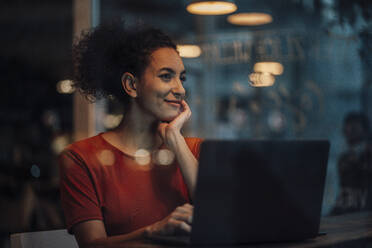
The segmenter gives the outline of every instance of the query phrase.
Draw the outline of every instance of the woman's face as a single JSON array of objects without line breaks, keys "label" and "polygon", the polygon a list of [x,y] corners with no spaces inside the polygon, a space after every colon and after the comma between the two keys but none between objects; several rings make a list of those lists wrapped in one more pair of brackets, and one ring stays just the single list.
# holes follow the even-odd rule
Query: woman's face
[{"label": "woman's face", "polygon": [[169,122],[179,115],[182,110],[181,107],[181,102],[185,96],[185,91],[183,84],[186,78],[184,65],[178,53],[172,48],[159,48],[152,53],[150,57],[150,62],[144,72],[138,85],[139,85],[137,91],[138,96],[136,100],[141,108],[147,113],[155,117],[157,120]]}]

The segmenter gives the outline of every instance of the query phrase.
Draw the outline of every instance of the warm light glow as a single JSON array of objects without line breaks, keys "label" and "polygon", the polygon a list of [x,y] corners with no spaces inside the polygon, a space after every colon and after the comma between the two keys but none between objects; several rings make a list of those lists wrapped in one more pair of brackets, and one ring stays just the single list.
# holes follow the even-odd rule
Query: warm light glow
[{"label": "warm light glow", "polygon": [[233,88],[233,92],[241,94],[246,94],[247,92],[246,86],[245,88],[244,85],[239,82],[234,82],[233,85],[232,90]]},{"label": "warm light glow", "polygon": [[69,143],[68,137],[65,135],[61,135],[54,138],[51,144],[51,147],[55,154],[60,154],[63,150]]},{"label": "warm light glow", "polygon": [[251,73],[249,76],[249,80],[251,85],[255,87],[266,87],[271,86],[273,85],[275,81],[275,77],[270,73],[265,72],[263,73],[257,72],[259,73]]},{"label": "warm light glow", "polygon": [[234,3],[226,1],[195,1],[197,2],[193,2],[186,7],[187,11],[193,14],[202,15],[219,15],[228,14],[233,12],[237,10],[237,6]]},{"label": "warm light glow", "polygon": [[151,157],[149,151],[148,151],[144,149],[140,149],[136,151],[135,156],[135,161],[140,165],[146,165],[150,163],[151,159]]},{"label": "warm light glow", "polygon": [[285,121],[284,117],[282,113],[278,111],[273,111],[269,113],[268,120],[268,125],[271,130],[277,132],[281,131],[284,127],[285,123]]},{"label": "warm light glow", "polygon": [[115,161],[115,156],[112,151],[108,150],[102,150],[97,156],[98,159],[103,166],[110,166],[114,165]]},{"label": "warm light glow", "polygon": [[108,114],[104,117],[103,122],[103,124],[106,129],[112,129],[118,126],[120,123],[123,117],[123,115],[118,115]]},{"label": "warm light glow", "polygon": [[228,22],[235,25],[240,25],[253,26],[266,24],[271,23],[273,19],[271,15],[264,13],[236,13],[238,14],[234,14],[227,17]]},{"label": "warm light glow", "polygon": [[56,87],[58,92],[62,94],[70,94],[74,92],[75,90],[75,88],[73,86],[73,81],[71,80],[63,80],[58,82]]},{"label": "warm light glow", "polygon": [[280,75],[282,74],[284,69],[282,64],[281,64],[277,62],[259,62],[254,65],[254,71],[257,72],[266,73],[264,72],[270,73],[273,75]]},{"label": "warm light glow", "polygon": [[154,161],[156,164],[161,165],[169,165],[173,163],[175,156],[173,152],[167,149],[161,149],[156,151],[155,151],[153,155]]},{"label": "warm light glow", "polygon": [[181,57],[188,58],[195,58],[200,56],[201,54],[201,48],[199,46],[195,45],[177,45],[177,49]]}]

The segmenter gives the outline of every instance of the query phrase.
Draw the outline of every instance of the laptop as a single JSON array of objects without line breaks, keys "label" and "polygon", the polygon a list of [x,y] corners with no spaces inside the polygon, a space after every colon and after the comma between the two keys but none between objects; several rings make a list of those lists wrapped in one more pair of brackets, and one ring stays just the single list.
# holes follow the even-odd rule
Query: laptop
[{"label": "laptop", "polygon": [[235,141],[205,140],[201,146],[198,176],[195,197],[192,230],[191,235],[186,237],[176,236],[170,237],[158,236],[151,239],[165,243],[201,245],[229,245],[273,242],[296,241],[314,238],[319,234],[321,211],[330,143],[324,140],[265,140],[247,141],[243,140]]}]

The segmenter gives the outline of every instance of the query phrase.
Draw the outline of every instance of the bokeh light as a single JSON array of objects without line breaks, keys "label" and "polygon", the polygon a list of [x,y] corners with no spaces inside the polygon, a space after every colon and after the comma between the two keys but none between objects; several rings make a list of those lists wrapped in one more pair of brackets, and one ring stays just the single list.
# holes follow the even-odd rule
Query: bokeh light
[{"label": "bokeh light", "polygon": [[196,45],[188,45],[184,44],[186,45],[177,45],[177,49],[181,57],[188,58],[196,58],[200,56],[202,51],[200,47]]},{"label": "bokeh light", "polygon": [[268,118],[268,125],[271,131],[278,132],[282,131],[285,125],[285,119],[282,113],[278,111],[273,111],[269,113]]},{"label": "bokeh light", "polygon": [[187,11],[193,14],[200,15],[219,15],[228,14],[236,11],[237,10],[237,6],[232,2],[226,1],[194,1],[186,7]]},{"label": "bokeh light", "polygon": [[259,13],[253,12],[251,13],[239,13],[228,16],[227,19],[228,22],[235,25],[250,26],[254,26],[267,24],[272,22],[273,20],[272,16],[268,14],[264,13]]},{"label": "bokeh light", "polygon": [[172,164],[175,158],[175,156],[173,152],[168,149],[159,149],[161,150],[156,150],[153,154],[153,158],[155,163],[159,165],[168,165]]},{"label": "bokeh light", "polygon": [[254,72],[269,73],[270,73],[273,75],[280,75],[283,73],[284,69],[283,65],[277,62],[259,62],[254,65]]},{"label": "bokeh light", "polygon": [[35,164],[33,164],[30,169],[30,172],[33,177],[38,178],[40,177],[41,173],[39,166]]},{"label": "bokeh light", "polygon": [[103,120],[103,124],[106,129],[111,129],[115,128],[119,125],[122,120],[123,116],[122,114],[118,115],[110,114],[106,114]]},{"label": "bokeh light", "polygon": [[74,92],[75,90],[75,88],[73,86],[73,81],[71,80],[62,80],[58,82],[56,87],[57,91],[58,92],[62,94],[70,94]]},{"label": "bokeh light", "polygon": [[97,154],[97,157],[101,164],[105,166],[111,166],[115,164],[115,157],[112,151],[108,150],[103,150]]},{"label": "bokeh light", "polygon": [[151,159],[150,152],[145,149],[140,149],[135,152],[135,161],[140,165],[146,165],[150,163]]},{"label": "bokeh light", "polygon": [[69,143],[69,138],[65,135],[60,135],[56,137],[55,137],[52,142],[52,149],[55,154],[60,154],[63,150]]},{"label": "bokeh light", "polygon": [[273,85],[275,81],[275,77],[270,73],[264,72],[266,73],[262,73],[256,72],[255,73],[251,73],[249,76],[249,80],[250,84],[254,87],[266,87],[271,86]]}]

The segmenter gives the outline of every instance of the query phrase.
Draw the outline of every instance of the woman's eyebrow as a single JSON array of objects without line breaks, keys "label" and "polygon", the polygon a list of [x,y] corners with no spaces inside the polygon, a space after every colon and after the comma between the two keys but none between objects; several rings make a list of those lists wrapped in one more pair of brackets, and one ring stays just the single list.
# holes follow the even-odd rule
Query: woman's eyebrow
[{"label": "woman's eyebrow", "polygon": [[175,73],[175,71],[173,69],[166,67],[162,68],[159,70],[159,72],[164,70],[170,72],[171,73]]},{"label": "woman's eyebrow", "polygon": [[[160,72],[164,70],[165,70],[171,73],[175,74],[176,72],[171,68],[166,67],[162,68],[158,71]],[[186,72],[186,70],[183,70],[183,72],[182,70],[180,74],[185,74]]]}]

